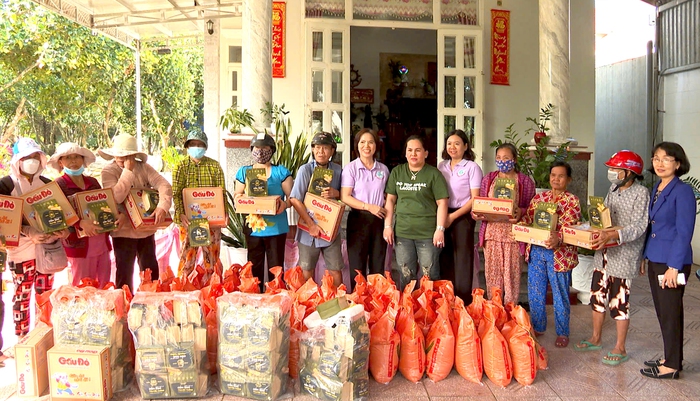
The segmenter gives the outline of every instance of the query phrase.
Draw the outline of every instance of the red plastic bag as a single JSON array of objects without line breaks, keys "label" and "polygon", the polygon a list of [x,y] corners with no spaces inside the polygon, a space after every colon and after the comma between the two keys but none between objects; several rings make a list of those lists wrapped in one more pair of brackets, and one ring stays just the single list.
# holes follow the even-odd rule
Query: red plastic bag
[{"label": "red plastic bag", "polygon": [[455,337],[455,367],[459,374],[465,379],[475,383],[480,383],[483,375],[483,369],[482,346],[477,330],[471,317],[468,313],[461,298],[456,297],[454,311],[453,329]]},{"label": "red plastic bag", "polygon": [[36,295],[36,301],[39,312],[39,320],[45,323],[49,326],[52,326],[51,319],[52,308],[52,304],[50,300],[51,295],[55,289],[52,289]]},{"label": "red plastic bag", "polygon": [[281,266],[277,266],[270,269],[270,273],[274,275],[274,279],[264,284],[266,288],[265,293],[278,293],[282,290],[286,290],[286,286],[282,278],[282,274],[283,274]]},{"label": "red plastic bag", "polygon": [[387,384],[392,380],[398,370],[399,360],[399,348],[401,339],[395,327],[397,311],[397,305],[390,305],[384,314],[370,330],[370,342],[369,369],[377,383]]},{"label": "red plastic bag", "polygon": [[426,340],[426,373],[429,378],[435,382],[445,379],[450,373],[454,364],[455,350],[455,339],[449,319],[449,303],[443,299],[439,299],[438,302],[437,318],[431,327]]},{"label": "red plastic bag", "polygon": [[515,379],[522,385],[529,385],[533,383],[536,377],[537,367],[537,357],[536,342],[531,333],[530,319],[526,311],[522,307],[516,306],[510,311],[512,318],[504,326],[502,332],[504,338],[508,341],[513,367]]},{"label": "red plastic bag", "polygon": [[491,302],[484,304],[483,317],[478,330],[482,343],[482,352],[484,364],[484,371],[489,379],[495,384],[500,386],[505,387],[511,382],[513,375],[512,361],[510,355],[508,344],[501,332],[497,329],[495,319],[500,312],[497,305]]},{"label": "red plastic bag", "polygon": [[291,291],[296,291],[304,285],[306,280],[304,280],[302,270],[300,266],[297,266],[284,272],[284,280],[287,285],[287,288]]},{"label": "red plastic bag", "polygon": [[408,380],[415,383],[421,380],[424,374],[425,366],[425,338],[421,329],[415,322],[413,312],[413,300],[411,293],[415,285],[415,280],[413,280],[405,287],[401,302],[401,309],[397,318],[397,330],[401,338],[401,344],[399,356],[399,370],[404,377]]}]

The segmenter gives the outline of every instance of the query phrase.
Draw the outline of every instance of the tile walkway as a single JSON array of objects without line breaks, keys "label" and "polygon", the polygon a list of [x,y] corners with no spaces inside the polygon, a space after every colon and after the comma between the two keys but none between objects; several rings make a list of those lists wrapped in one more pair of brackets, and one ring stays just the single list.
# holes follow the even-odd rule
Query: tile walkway
[{"label": "tile walkway", "polygon": [[[601,364],[601,357],[615,345],[615,324],[608,317],[604,326],[603,350],[583,353],[575,352],[572,347],[574,343],[589,336],[591,328],[589,307],[581,304],[572,306],[571,321],[571,345],[565,349],[555,348],[551,306],[548,311],[550,315],[548,332],[540,339],[549,354],[549,370],[538,372],[536,381],[531,386],[522,386],[514,381],[504,389],[495,385],[484,376],[482,384],[476,384],[465,381],[454,371],[446,380],[436,383],[426,379],[417,384],[410,383],[399,374],[389,385],[382,385],[372,381],[370,388],[370,400],[384,401],[393,400],[409,401],[430,400],[442,401],[463,400],[602,400],[700,400],[700,282],[693,276],[685,293],[685,364],[680,380],[655,380],[642,377],[638,372],[643,366],[643,361],[660,357],[662,350],[660,334],[646,276],[633,280],[631,300],[633,305],[631,323],[627,344],[630,360],[616,367]],[[0,372],[0,400],[15,399],[14,390],[15,368],[11,361]],[[112,400],[136,400],[140,398],[136,385],[132,384],[127,390],[116,394]],[[236,397],[223,396],[212,389],[206,400],[244,400]],[[309,396],[300,395],[296,391],[293,400],[316,400]],[[5,323],[6,347],[10,332]]]}]

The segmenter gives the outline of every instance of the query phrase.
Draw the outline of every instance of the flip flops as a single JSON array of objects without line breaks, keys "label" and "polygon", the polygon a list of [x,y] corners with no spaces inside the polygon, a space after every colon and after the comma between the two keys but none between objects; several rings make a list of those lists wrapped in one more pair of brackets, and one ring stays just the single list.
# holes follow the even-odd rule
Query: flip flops
[{"label": "flip flops", "polygon": [[[614,366],[618,365],[629,360],[629,355],[615,354],[617,353],[608,352],[608,354],[602,358],[602,363],[605,364],[609,365]],[[618,358],[616,359],[607,359],[609,358]]]},{"label": "flip flops", "polygon": [[577,351],[581,352],[590,351],[597,351],[602,349],[602,345],[596,345],[586,340],[582,340],[574,346],[574,350]]}]

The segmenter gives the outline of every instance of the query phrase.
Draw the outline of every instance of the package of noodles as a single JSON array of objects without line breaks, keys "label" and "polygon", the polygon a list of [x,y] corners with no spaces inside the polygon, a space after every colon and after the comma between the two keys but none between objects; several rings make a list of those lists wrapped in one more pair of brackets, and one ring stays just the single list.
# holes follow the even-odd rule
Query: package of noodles
[{"label": "package of noodles", "polygon": [[128,315],[128,325],[133,337],[136,350],[135,372],[142,398],[147,399],[178,398],[195,398],[204,396],[207,392],[209,375],[207,367],[207,330],[202,308],[203,297],[200,290],[184,292],[177,291],[169,292],[137,292],[134,297]]},{"label": "package of noodles", "polygon": [[51,306],[51,323],[54,328],[53,332],[55,345],[62,345],[75,346],[81,345],[106,346],[110,348],[110,362],[112,374],[112,388],[114,392],[124,390],[129,383],[132,375],[131,337],[127,329],[127,312],[129,307],[124,290],[120,289],[98,289],[91,286],[77,287],[66,285],[53,291],[50,296]]},{"label": "package of noodles", "polygon": [[218,300],[218,318],[219,326],[218,359],[217,363],[220,388],[224,394],[259,400],[275,400],[286,393],[289,373],[290,316],[292,305],[292,298],[285,290],[274,294],[249,294],[237,292],[223,295]]}]

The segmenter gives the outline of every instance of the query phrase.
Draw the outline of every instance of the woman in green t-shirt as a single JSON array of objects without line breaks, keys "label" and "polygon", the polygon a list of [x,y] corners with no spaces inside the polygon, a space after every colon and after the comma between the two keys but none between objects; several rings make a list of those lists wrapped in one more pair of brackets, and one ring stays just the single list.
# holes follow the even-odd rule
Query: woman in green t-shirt
[{"label": "woman in green t-shirt", "polygon": [[[389,177],[386,188],[386,213],[383,238],[395,248],[398,270],[392,270],[392,276],[401,292],[412,278],[427,275],[432,280],[439,280],[439,268],[438,261],[440,252],[444,244],[444,228],[448,211],[448,201],[449,193],[445,179],[438,169],[425,163],[428,154],[422,138],[414,135],[407,138],[405,155],[408,163],[400,165],[393,169]],[[417,275],[416,269],[417,263],[421,268]]]}]

